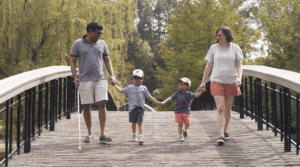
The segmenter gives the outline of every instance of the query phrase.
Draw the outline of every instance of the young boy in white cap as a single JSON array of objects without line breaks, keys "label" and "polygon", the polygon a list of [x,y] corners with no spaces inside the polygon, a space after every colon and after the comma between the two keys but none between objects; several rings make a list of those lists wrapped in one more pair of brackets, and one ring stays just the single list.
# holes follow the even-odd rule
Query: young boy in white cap
[{"label": "young boy in white cap", "polygon": [[[196,94],[192,92],[188,91],[188,89],[191,85],[191,81],[188,78],[184,77],[185,78],[180,78],[178,79],[178,83],[180,91],[176,92],[171,96],[162,102],[162,105],[172,100],[176,100],[175,115],[175,122],[179,124],[178,125],[179,141],[184,141],[184,140],[187,136],[187,129],[189,128],[190,116],[191,111],[190,104],[191,100],[200,96],[203,92],[201,91]],[[183,131],[183,128],[183,124],[185,124],[185,127]]]},{"label": "young boy in white cap", "polygon": [[[154,99],[150,94],[146,86],[142,85],[142,80],[143,82],[144,75],[143,71],[139,69],[135,69],[132,73],[133,84],[128,86],[123,89],[119,88],[116,84],[114,86],[118,92],[123,93],[128,96],[129,114],[129,122],[132,123],[133,141],[138,141],[141,145],[144,141],[143,132],[143,125],[142,127],[144,113],[145,109],[144,106],[145,102],[145,98],[149,99],[149,100],[158,105],[161,106],[162,103]],[[139,139],[136,133],[136,124],[138,124],[139,134]]]}]

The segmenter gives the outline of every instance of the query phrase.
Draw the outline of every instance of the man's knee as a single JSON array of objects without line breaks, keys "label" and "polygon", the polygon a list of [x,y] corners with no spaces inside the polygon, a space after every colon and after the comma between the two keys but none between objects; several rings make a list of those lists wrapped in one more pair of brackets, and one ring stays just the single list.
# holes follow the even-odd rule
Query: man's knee
[{"label": "man's knee", "polygon": [[140,122],[138,122],[138,126],[142,126],[142,123]]},{"label": "man's knee", "polygon": [[100,101],[96,103],[98,104],[97,105],[99,109],[107,107],[106,106],[106,101]]}]

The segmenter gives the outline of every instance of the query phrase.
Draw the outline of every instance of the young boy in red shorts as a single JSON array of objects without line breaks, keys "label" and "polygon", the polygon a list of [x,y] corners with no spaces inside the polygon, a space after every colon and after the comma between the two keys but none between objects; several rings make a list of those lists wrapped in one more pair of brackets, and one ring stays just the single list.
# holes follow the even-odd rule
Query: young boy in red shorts
[{"label": "young boy in red shorts", "polygon": [[[179,136],[179,141],[184,141],[184,137],[185,139],[187,136],[187,129],[189,128],[190,116],[191,111],[190,104],[191,100],[200,96],[203,92],[201,91],[196,94],[192,92],[186,90],[191,86],[191,81],[187,78],[183,77],[185,78],[180,78],[178,79],[178,83],[180,91],[176,92],[171,96],[162,102],[162,105],[172,100],[176,100],[175,115],[175,122],[178,123],[178,131],[180,138]],[[183,124],[185,124],[185,127],[183,131],[183,128]]]}]

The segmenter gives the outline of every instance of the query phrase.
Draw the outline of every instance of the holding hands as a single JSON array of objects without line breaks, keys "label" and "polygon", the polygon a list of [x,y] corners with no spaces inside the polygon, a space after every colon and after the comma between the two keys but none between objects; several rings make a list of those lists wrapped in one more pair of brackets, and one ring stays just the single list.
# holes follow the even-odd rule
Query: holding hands
[{"label": "holding hands", "polygon": [[199,89],[200,92],[205,92],[206,91],[205,84],[206,83],[201,83],[201,85],[199,87],[200,91]]},{"label": "holding hands", "polygon": [[111,76],[109,80],[110,84],[114,86],[116,84],[116,80],[114,76]]}]

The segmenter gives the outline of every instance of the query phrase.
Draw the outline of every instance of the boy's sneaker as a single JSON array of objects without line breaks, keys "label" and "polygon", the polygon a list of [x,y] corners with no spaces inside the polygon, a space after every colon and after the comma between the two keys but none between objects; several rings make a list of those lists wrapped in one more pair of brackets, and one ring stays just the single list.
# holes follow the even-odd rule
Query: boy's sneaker
[{"label": "boy's sneaker", "polygon": [[102,135],[104,136],[100,136],[99,141],[104,141],[105,142],[112,141],[112,138],[106,135]]},{"label": "boy's sneaker", "polygon": [[184,136],[180,136],[179,139],[180,142],[183,142],[184,140]]},{"label": "boy's sneaker", "polygon": [[143,136],[139,136],[139,140],[137,141],[141,144],[145,142],[144,141]]},{"label": "boy's sneaker", "polygon": [[217,141],[218,144],[221,145],[225,144],[225,140],[224,137],[220,137]]},{"label": "boy's sneaker", "polygon": [[229,140],[230,138],[229,133],[224,133],[224,138],[225,140]]},{"label": "boy's sneaker", "polygon": [[138,138],[137,140],[137,135],[133,135],[132,137],[132,141],[135,142],[137,142]]},{"label": "boy's sneaker", "polygon": [[91,135],[89,135],[85,138],[84,143],[91,143],[93,139],[93,136]]},{"label": "boy's sneaker", "polygon": [[183,130],[183,135],[186,139],[187,135],[187,131]]}]

